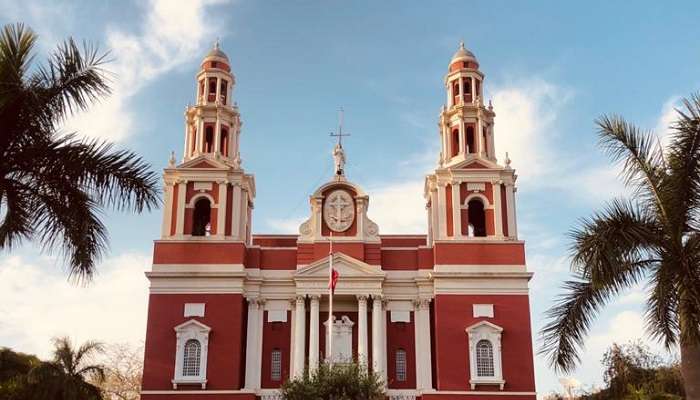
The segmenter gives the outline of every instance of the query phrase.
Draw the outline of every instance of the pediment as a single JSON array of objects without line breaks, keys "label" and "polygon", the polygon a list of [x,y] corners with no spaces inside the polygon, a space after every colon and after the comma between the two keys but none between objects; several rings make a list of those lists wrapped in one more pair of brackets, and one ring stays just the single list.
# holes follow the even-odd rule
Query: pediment
[{"label": "pediment", "polygon": [[462,169],[499,169],[503,167],[489,160],[481,158],[468,157],[467,159],[456,164],[451,168]]},{"label": "pediment", "polygon": [[178,168],[206,169],[212,169],[210,168],[221,169],[226,169],[230,168],[230,166],[218,160],[212,159],[202,155],[198,157],[178,165]]},{"label": "pediment", "polygon": [[503,328],[490,322],[486,321],[481,321],[466,328],[466,332],[487,331],[498,332],[502,332]]},{"label": "pediment", "polygon": [[[379,267],[370,265],[362,261],[349,256],[343,253],[338,252],[333,255],[333,267],[339,274],[341,280],[364,280],[368,279],[373,280],[383,280],[386,274]],[[327,256],[307,266],[296,271],[295,276],[296,280],[317,279],[322,279],[328,282],[329,272],[329,264],[330,260]]]},{"label": "pediment", "polygon": [[191,330],[204,332],[208,332],[212,329],[210,327],[194,319],[191,319],[175,327],[174,330],[177,332],[189,331]]}]

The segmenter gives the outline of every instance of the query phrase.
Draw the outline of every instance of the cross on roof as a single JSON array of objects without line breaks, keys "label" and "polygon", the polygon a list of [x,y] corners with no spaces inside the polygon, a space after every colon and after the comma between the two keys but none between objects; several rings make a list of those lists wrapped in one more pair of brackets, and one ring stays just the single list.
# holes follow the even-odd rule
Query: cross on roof
[{"label": "cross on roof", "polygon": [[343,129],[344,111],[342,107],[339,110],[339,122],[338,133],[335,133],[331,132],[330,135],[332,137],[337,137],[338,139],[338,144],[341,148],[342,146],[342,137],[352,136],[348,133],[343,133]]}]

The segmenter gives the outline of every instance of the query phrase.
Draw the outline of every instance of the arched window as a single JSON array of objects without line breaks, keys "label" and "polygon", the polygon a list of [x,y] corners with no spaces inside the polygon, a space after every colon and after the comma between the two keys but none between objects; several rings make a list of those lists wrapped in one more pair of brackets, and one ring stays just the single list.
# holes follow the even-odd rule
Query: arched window
[{"label": "arched window", "polygon": [[460,104],[459,97],[459,81],[457,80],[455,80],[452,85],[453,104],[455,105]]},{"label": "arched window", "polygon": [[477,377],[495,377],[494,361],[493,350],[493,346],[491,342],[487,340],[480,340],[476,346],[476,359]]},{"label": "arched window", "polygon": [[194,339],[189,339],[186,343],[184,347],[183,358],[182,376],[186,377],[195,377],[200,375],[201,346],[199,341]]},{"label": "arched window", "polygon": [[204,236],[209,234],[208,230],[210,226],[211,212],[211,206],[209,200],[206,198],[200,198],[195,204],[193,215],[192,234],[194,236]]},{"label": "arched window", "polygon": [[467,203],[468,209],[468,219],[470,227],[470,237],[472,232],[475,237],[486,237],[486,228],[485,217],[484,204],[481,200],[477,199],[472,199]]},{"label": "arched window", "polygon": [[205,129],[205,135],[204,152],[209,153],[213,151],[214,137],[214,131],[213,127],[209,126],[208,125]]},{"label": "arched window", "polygon": [[227,96],[227,81],[222,79],[220,82],[220,97],[221,103],[225,105],[226,104]]},{"label": "arched window", "polygon": [[488,128],[484,127],[482,129],[482,141],[483,145],[484,153],[488,155],[488,146],[487,133],[487,129]]},{"label": "arched window", "polygon": [[220,146],[220,150],[223,155],[224,156],[228,156],[228,130],[227,128],[222,126],[221,129]]},{"label": "arched window", "polygon": [[402,349],[398,349],[395,354],[395,362],[396,380],[400,382],[406,381],[406,367],[407,369],[406,352]]},{"label": "arched window", "polygon": [[215,78],[209,78],[208,83],[208,101],[215,101],[217,84],[217,79]]},{"label": "arched window", "polygon": [[459,130],[455,128],[452,132],[451,154],[452,157],[456,156],[459,152],[460,147],[459,138]]},{"label": "arched window", "polygon": [[282,381],[282,354],[280,349],[274,349],[271,354],[271,381]]},{"label": "arched window", "polygon": [[474,132],[474,128],[472,126],[468,126],[466,129],[466,138],[467,152],[470,153],[476,153],[475,142]]}]

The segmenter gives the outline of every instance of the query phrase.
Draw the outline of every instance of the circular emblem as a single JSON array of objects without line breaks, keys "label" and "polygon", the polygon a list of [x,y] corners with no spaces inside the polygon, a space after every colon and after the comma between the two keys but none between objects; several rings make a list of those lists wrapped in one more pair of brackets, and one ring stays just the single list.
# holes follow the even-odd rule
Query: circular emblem
[{"label": "circular emblem", "polygon": [[342,232],[348,229],[352,224],[355,214],[353,200],[349,193],[343,190],[335,190],[328,195],[325,202],[323,210],[324,221],[330,229],[336,232]]}]

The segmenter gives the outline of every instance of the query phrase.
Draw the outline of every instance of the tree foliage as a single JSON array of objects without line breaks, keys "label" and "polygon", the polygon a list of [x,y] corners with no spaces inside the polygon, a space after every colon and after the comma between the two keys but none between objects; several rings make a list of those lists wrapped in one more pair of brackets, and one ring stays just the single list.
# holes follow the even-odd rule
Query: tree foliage
[{"label": "tree foliage", "polygon": [[81,48],[70,38],[58,46],[44,65],[35,65],[33,51],[38,38],[33,31],[22,24],[4,25],[0,33],[0,249],[13,247],[26,240],[36,240],[47,250],[58,250],[65,256],[73,278],[83,280],[91,278],[97,262],[107,247],[107,232],[99,216],[105,208],[138,212],[158,206],[158,177],[138,155],[126,150],[117,150],[107,141],[82,139],[74,133],[61,132],[60,128],[68,117],[79,111],[87,111],[92,103],[110,94],[108,74],[103,68],[107,55],[85,42]]},{"label": "tree foliage", "polygon": [[289,400],[381,400],[385,398],[383,381],[380,377],[365,366],[357,363],[328,365],[323,363],[314,371],[305,371],[300,377],[286,381],[281,388],[281,393],[284,399]]},{"label": "tree foliage", "polygon": [[700,112],[700,95],[694,95],[683,101],[684,107],[679,110],[666,147],[653,135],[640,129],[618,116],[604,116],[596,121],[599,129],[599,142],[605,153],[622,166],[622,178],[632,193],[631,199],[614,199],[602,210],[583,220],[571,232],[572,270],[575,278],[564,283],[564,292],[547,314],[549,321],[542,331],[543,344],[542,349],[555,369],[565,372],[572,370],[580,360],[579,353],[594,320],[600,310],[620,293],[641,282],[647,282],[646,322],[650,335],[670,348],[680,345],[682,370],[689,399],[700,399],[700,274]]},{"label": "tree foliage", "polygon": [[[103,400],[101,388],[89,382],[102,383],[105,378],[105,370],[103,366],[92,362],[95,356],[103,351],[102,345],[95,342],[87,342],[76,348],[68,338],[56,338],[54,342],[54,351],[52,360],[42,362],[35,357],[12,352],[8,349],[3,349],[3,356],[0,368],[9,379],[0,381],[0,398],[11,400]],[[19,362],[6,362],[6,360],[15,360]],[[13,367],[17,369],[12,372]]]},{"label": "tree foliage", "polygon": [[605,367],[604,376],[606,386],[603,390],[580,396],[579,400],[679,400],[683,398],[684,392],[679,363],[677,361],[667,362],[639,342],[622,345],[614,344],[607,350],[602,361]]}]

